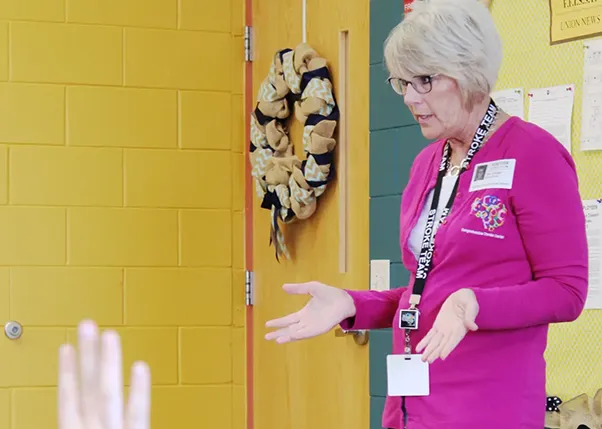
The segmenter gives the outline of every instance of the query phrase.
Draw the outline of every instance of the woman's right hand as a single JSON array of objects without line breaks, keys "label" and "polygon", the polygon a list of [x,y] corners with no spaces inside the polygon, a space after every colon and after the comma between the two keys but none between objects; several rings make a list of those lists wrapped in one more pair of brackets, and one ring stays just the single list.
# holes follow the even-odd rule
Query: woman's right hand
[{"label": "woman's right hand", "polygon": [[290,294],[309,294],[311,297],[308,303],[300,310],[281,318],[268,321],[265,327],[272,328],[280,328],[265,335],[265,339],[270,340],[275,340],[278,344],[314,337],[329,331],[343,320],[355,316],[356,309],[353,299],[346,291],[317,282],[309,282],[297,284],[285,284],[282,289]]}]

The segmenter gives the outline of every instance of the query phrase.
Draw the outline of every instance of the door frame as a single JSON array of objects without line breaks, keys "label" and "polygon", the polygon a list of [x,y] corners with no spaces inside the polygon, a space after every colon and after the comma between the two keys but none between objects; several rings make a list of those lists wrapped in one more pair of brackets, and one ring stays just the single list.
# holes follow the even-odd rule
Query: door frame
[{"label": "door frame", "polygon": [[[244,76],[244,134],[243,155],[245,159],[245,189],[244,238],[246,281],[249,282],[248,274],[253,272],[253,193],[251,170],[251,165],[248,153],[250,138],[250,120],[253,108],[253,65],[252,60],[247,60],[245,51]],[[254,429],[254,387],[253,370],[254,366],[253,351],[254,336],[253,331],[253,307],[252,300],[245,301],[246,318],[245,322],[246,338],[246,429]],[[246,35],[247,29],[253,29],[253,0],[244,0],[244,19],[245,25],[244,34]]]}]

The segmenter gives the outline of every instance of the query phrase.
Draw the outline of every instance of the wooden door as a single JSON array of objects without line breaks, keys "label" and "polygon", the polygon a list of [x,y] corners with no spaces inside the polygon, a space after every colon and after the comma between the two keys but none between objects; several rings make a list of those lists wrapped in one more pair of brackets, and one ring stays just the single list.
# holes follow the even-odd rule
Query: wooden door
[{"label": "wooden door", "polygon": [[[327,60],[342,116],[338,126],[335,167],[337,177],[319,199],[317,211],[308,219],[285,226],[286,243],[291,253],[291,260],[276,261],[273,247],[269,245],[270,211],[261,208],[254,186],[247,187],[252,199],[252,269],[254,276],[254,304],[252,308],[252,377],[251,414],[250,425],[258,429],[300,429],[315,428],[366,429],[369,423],[368,347],[356,344],[352,336],[336,337],[333,331],[320,337],[302,342],[282,345],[264,340],[266,320],[287,314],[302,307],[308,298],[285,295],[281,287],[283,283],[316,280],[338,287],[364,289],[369,284],[368,225],[369,195],[368,183],[369,121],[369,1],[307,0],[307,43]],[[274,54],[284,48],[294,49],[303,39],[303,0],[253,0],[253,27],[252,100],[247,100],[247,107],[254,108],[260,84],[267,74]],[[292,117],[290,121],[290,135],[295,144],[296,154],[303,160],[300,124]]]}]

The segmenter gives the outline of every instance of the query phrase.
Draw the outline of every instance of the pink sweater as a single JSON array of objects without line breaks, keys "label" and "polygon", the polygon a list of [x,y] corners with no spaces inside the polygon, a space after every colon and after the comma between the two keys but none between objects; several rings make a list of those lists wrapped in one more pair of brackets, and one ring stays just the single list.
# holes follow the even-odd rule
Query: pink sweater
[{"label": "pink sweater", "polygon": [[[480,308],[476,322],[480,329],[467,335],[445,361],[438,360],[430,366],[431,396],[406,398],[407,429],[542,429],[544,424],[546,388],[544,352],[546,348],[548,324],[575,320],[580,315],[587,295],[588,257],[584,215],[574,163],[570,155],[557,140],[541,128],[512,116],[491,138],[476,155],[470,167],[461,177],[457,196],[446,223],[437,231],[433,266],[422,297],[420,327],[412,336],[413,349],[430,328],[443,301],[453,292],[461,288],[471,288],[476,294]],[[408,237],[420,214],[428,191],[434,187],[444,142],[438,141],[425,148],[416,158],[402,199],[400,220],[402,261],[411,274],[410,287],[384,291],[349,291],[356,304],[356,316],[341,323],[343,329],[377,329],[393,327],[393,354],[403,354],[403,333],[398,327],[398,310],[406,309],[418,262],[407,246]],[[513,189],[490,189],[468,192],[474,167],[479,163],[501,159],[516,159]],[[383,428],[404,428],[400,397],[387,397],[382,420]],[[475,211],[489,211],[493,205],[508,211],[505,216],[494,218],[490,213],[483,219],[476,216]]]}]

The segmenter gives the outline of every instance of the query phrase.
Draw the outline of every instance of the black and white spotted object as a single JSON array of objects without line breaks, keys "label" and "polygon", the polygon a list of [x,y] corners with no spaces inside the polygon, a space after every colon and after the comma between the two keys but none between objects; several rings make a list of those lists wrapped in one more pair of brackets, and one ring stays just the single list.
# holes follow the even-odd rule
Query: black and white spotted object
[{"label": "black and white spotted object", "polygon": [[547,397],[546,404],[546,410],[549,412],[559,412],[558,406],[562,403],[562,401],[559,397],[553,396],[549,396],[551,397]]}]

